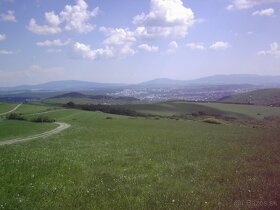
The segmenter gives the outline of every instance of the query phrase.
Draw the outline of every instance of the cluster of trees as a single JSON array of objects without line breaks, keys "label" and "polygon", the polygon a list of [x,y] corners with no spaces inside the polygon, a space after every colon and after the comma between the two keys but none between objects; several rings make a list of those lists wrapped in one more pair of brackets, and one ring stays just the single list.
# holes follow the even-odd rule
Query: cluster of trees
[{"label": "cluster of trees", "polygon": [[18,113],[11,113],[7,115],[6,118],[10,120],[25,120],[27,119],[23,117],[22,114]]},{"label": "cluster of trees", "polygon": [[[47,116],[40,116],[42,115],[35,117],[29,120],[29,121],[34,122],[46,123],[50,123],[55,122],[55,119],[53,119]],[[6,118],[10,120],[17,120],[28,121],[28,119],[27,119],[20,113],[11,113],[7,115]]]},{"label": "cluster of trees", "polygon": [[146,116],[145,114],[139,113],[135,111],[126,109],[124,108],[108,105],[103,105],[97,104],[99,105],[89,104],[82,105],[80,104],[76,104],[72,102],[68,102],[67,104],[63,105],[64,107],[69,108],[79,109],[83,110],[92,111],[98,111],[111,114],[123,115],[135,117],[140,116]]},{"label": "cluster of trees", "polygon": [[53,119],[47,116],[40,116],[36,117],[30,120],[33,122],[41,122],[41,123],[45,122],[50,123],[55,122],[55,119]]}]

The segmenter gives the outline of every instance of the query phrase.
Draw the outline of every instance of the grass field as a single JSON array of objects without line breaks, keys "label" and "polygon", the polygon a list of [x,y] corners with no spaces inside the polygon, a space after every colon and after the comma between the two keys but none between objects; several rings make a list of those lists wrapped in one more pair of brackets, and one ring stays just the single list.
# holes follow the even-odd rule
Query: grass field
[{"label": "grass field", "polygon": [[6,103],[4,102],[0,102],[0,114],[7,112],[11,110],[16,107],[17,104]]},{"label": "grass field", "polygon": [[48,123],[43,123],[45,124],[39,123],[35,123],[22,121],[22,122],[17,121],[13,120],[3,120],[1,121],[0,122],[0,126],[1,130],[0,135],[0,141],[4,141],[6,140],[18,138],[23,138],[32,135],[45,132],[45,131],[50,130],[58,126]]},{"label": "grass field", "polygon": [[48,106],[41,104],[24,104],[20,106],[16,111],[17,113],[21,113],[26,115],[36,113],[51,111],[59,109],[58,107]]},{"label": "grass field", "polygon": [[252,118],[259,119],[263,119],[264,117],[273,116],[280,116],[280,108],[278,107],[263,106],[257,105],[248,105],[234,104],[214,103],[201,103],[201,105],[212,108],[215,108],[220,110],[224,112],[232,112],[248,116]]},{"label": "grass field", "polygon": [[167,116],[187,114],[185,115],[191,115],[192,113],[203,112],[209,115],[216,115],[239,118],[244,119],[249,118],[258,119],[262,119],[269,116],[280,116],[280,107],[275,107],[251,105],[228,104],[220,103],[199,103],[195,102],[176,101],[166,102],[146,104],[133,104],[123,106],[129,109],[142,113],[158,115]]},{"label": "grass field", "polygon": [[[279,128],[268,127],[258,128],[228,124],[217,125],[188,120],[155,119],[135,118],[76,110],[62,110],[45,114],[52,118],[72,125],[70,129],[41,141],[39,140],[0,147],[0,208],[5,209],[236,209],[234,201],[270,201],[280,205],[280,155]],[[48,107],[37,107],[26,105],[19,112],[29,114],[48,109]],[[264,209],[260,206],[254,209]],[[113,119],[106,119],[109,115]]]}]

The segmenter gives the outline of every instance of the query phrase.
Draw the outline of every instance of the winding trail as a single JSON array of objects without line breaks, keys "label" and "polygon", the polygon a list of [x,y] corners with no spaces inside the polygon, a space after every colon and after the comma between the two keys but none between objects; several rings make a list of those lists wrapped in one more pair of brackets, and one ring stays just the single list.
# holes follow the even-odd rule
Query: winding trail
[{"label": "winding trail", "polygon": [[23,103],[21,103],[16,106],[16,107],[9,111],[4,113],[0,113],[0,116],[3,116],[12,112],[16,111],[22,104]]},{"label": "winding trail", "polygon": [[24,142],[32,140],[39,138],[45,138],[55,134],[57,134],[70,127],[71,125],[66,123],[60,122],[56,122],[54,123],[58,125],[58,127],[52,130],[39,134],[34,135],[24,138],[19,138],[0,142],[0,146],[7,145],[9,145],[17,143]]}]

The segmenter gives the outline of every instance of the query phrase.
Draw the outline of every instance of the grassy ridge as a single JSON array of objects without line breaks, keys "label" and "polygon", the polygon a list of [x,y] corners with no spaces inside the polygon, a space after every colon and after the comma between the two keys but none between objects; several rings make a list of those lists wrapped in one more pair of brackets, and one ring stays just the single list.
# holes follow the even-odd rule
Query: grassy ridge
[{"label": "grassy ridge", "polygon": [[232,113],[236,113],[244,116],[245,115],[252,118],[257,119],[263,119],[264,117],[273,116],[280,116],[280,108],[278,107],[263,106],[253,105],[232,104],[218,103],[201,103],[201,105],[211,108],[214,108],[226,113],[230,112]]},{"label": "grassy ridge", "polygon": [[204,112],[205,114],[212,115],[229,117],[233,117],[239,119],[262,119],[269,116],[280,116],[280,108],[276,107],[260,106],[245,105],[235,104],[211,103],[186,102],[182,101],[172,101],[170,102],[166,102],[147,104],[136,104],[126,105],[123,107],[142,113],[160,115],[164,116],[181,115],[192,115],[192,113]]},{"label": "grassy ridge", "polygon": [[222,102],[239,103],[249,104],[266,105],[273,105],[280,106],[280,90],[279,88],[275,88],[273,89],[268,89],[258,90],[250,92],[239,94],[228,97],[221,99]]},{"label": "grassy ridge", "polygon": [[279,200],[280,168],[275,166],[279,161],[279,153],[280,145],[278,140],[279,130],[254,129],[232,125],[215,125],[190,121],[177,121],[164,119],[154,120],[111,115],[114,119],[106,119],[107,114],[73,110],[63,110],[63,111],[48,113],[50,117],[56,116],[57,120],[66,122],[72,125],[70,129],[58,135],[50,137],[48,141],[34,141],[16,145],[0,147],[0,177],[2,185],[0,192],[0,202],[6,209],[112,209],[172,209],[234,209],[233,204],[235,200]]}]

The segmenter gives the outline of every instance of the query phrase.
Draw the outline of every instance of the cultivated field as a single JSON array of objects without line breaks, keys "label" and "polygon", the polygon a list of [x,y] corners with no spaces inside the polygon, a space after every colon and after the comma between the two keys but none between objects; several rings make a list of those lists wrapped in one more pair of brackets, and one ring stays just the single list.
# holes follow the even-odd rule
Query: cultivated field
[{"label": "cultivated field", "polygon": [[[28,120],[40,113],[59,122],[63,122],[72,125],[67,130],[43,139],[38,139],[22,143],[0,146],[0,208],[5,209],[162,209],[236,209],[236,201],[272,201],[275,208],[280,205],[280,170],[279,165],[280,157],[279,152],[280,146],[279,137],[280,131],[278,122],[272,120],[270,126],[264,123],[257,113],[277,116],[280,112],[277,107],[273,112],[267,111],[265,107],[250,107],[257,110],[255,121],[263,126],[256,126],[246,123],[233,123],[226,121],[222,124],[205,123],[200,120],[174,119],[155,117],[132,117],[70,109],[62,109],[54,106],[24,104],[15,112],[23,114]],[[253,119],[252,109],[247,112],[240,106],[234,107],[211,104],[197,104],[182,102],[169,102],[162,105],[129,105],[137,108],[138,111],[160,115],[189,114],[200,111],[221,116],[233,116],[242,120]],[[57,126],[51,123],[36,123],[32,122],[1,119],[0,124],[0,137],[1,141],[15,137],[26,136],[50,130]],[[0,110],[5,110],[0,103]]]}]

